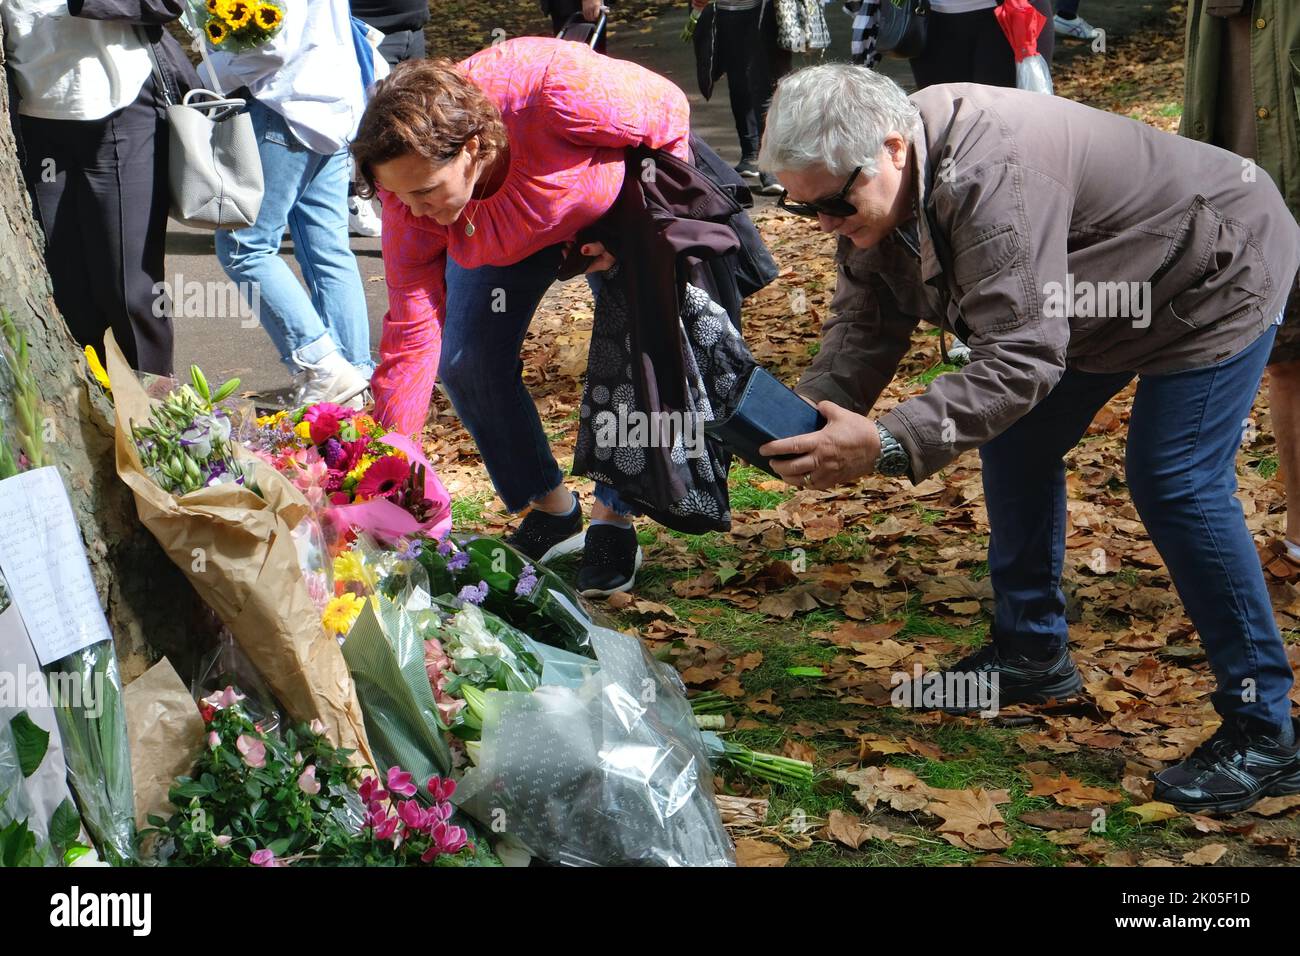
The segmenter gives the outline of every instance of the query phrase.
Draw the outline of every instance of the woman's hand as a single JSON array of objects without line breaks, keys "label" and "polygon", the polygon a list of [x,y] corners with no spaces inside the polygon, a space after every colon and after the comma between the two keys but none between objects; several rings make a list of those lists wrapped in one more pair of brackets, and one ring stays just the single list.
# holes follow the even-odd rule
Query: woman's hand
[{"label": "woman's hand", "polygon": [[612,253],[608,252],[601,242],[591,242],[583,245],[580,250],[584,256],[595,256],[595,259],[584,272],[587,274],[606,271],[614,265],[616,260]]},{"label": "woman's hand", "polygon": [[798,487],[825,489],[852,481],[873,471],[880,453],[880,440],[875,424],[869,419],[829,401],[823,401],[816,406],[828,423],[819,431],[769,442],[758,450],[766,457],[794,455],[791,459],[771,462],[773,469],[787,482]]},{"label": "woman's hand", "polygon": [[582,9],[583,16],[586,21],[591,22],[597,21],[603,8],[603,0],[583,0]]}]

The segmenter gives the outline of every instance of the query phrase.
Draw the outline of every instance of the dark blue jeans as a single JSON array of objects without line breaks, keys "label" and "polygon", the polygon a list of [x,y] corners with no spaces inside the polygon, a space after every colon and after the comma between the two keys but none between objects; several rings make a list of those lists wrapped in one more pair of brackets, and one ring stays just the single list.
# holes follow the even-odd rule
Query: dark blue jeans
[{"label": "dark blue jeans", "polygon": [[[1218,684],[1212,703],[1222,716],[1237,715],[1280,727],[1287,722],[1293,676],[1274,617],[1257,553],[1236,497],[1235,460],[1276,331],[1274,325],[1247,349],[1220,364],[1166,375],[1143,375],[1139,381],[1128,430],[1125,470],[1132,499],[1154,544],[1164,560],[1187,613],[1200,636]],[[1040,657],[1063,647],[1067,639],[1064,595],[1059,585],[1065,557],[1066,493],[1064,456],[1082,437],[1097,411],[1132,379],[1133,373],[1094,374],[1068,370],[1050,394],[1019,421],[981,449],[984,489],[990,525],[989,567],[996,600],[994,639],[1001,651]]]},{"label": "dark blue jeans", "polygon": [[[464,269],[449,258],[446,267],[446,302],[439,376],[457,412],[475,442],[497,492],[508,510],[516,513],[561,484],[564,476],[554,458],[534,402],[522,381],[521,347],[539,301],[555,278],[562,258],[562,248],[557,244],[509,266]],[[633,512],[608,485],[596,483],[596,499],[623,515]]]}]

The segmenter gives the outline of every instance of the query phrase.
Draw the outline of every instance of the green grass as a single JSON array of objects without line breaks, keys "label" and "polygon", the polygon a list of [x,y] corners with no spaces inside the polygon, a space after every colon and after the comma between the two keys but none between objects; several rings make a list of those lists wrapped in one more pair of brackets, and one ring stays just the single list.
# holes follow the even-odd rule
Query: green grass
[{"label": "green grass", "polygon": [[766,472],[750,466],[732,467],[729,478],[729,489],[730,501],[733,512],[771,509],[793,496],[794,490],[763,490],[757,487],[758,484],[773,480]]},{"label": "green grass", "polygon": [[950,363],[938,362],[925,371],[916,376],[911,380],[911,384],[916,385],[928,385],[941,375],[950,372],[959,370],[960,366]]},{"label": "green grass", "polygon": [[1161,106],[1157,112],[1159,116],[1168,117],[1181,117],[1183,112],[1182,104],[1177,102],[1170,102]]},{"label": "green grass", "polygon": [[451,503],[453,526],[461,530],[463,526],[477,524],[482,521],[483,511],[491,496],[485,492],[475,494],[465,494],[454,497]]},{"label": "green grass", "polygon": [[1280,464],[1276,455],[1268,455],[1258,460],[1256,467],[1260,477],[1269,480],[1273,479],[1278,473]]}]

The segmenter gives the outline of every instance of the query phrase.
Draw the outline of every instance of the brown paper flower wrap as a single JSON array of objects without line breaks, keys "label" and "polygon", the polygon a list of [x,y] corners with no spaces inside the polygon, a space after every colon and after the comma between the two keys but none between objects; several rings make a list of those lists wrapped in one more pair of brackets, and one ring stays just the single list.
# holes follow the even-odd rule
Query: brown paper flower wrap
[{"label": "brown paper flower wrap", "polygon": [[261,495],[234,482],[205,488],[177,497],[160,488],[145,472],[131,434],[131,423],[145,423],[152,403],[109,332],[105,344],[116,417],[116,466],[119,476],[132,489],[140,519],[208,605],[217,613],[294,721],[322,720],[332,744],[354,750],[357,763],[373,764],[353,682],[337,641],[326,633],[303,580],[291,531],[311,510],[305,499],[284,476],[240,447],[235,452],[251,464],[253,480]]}]

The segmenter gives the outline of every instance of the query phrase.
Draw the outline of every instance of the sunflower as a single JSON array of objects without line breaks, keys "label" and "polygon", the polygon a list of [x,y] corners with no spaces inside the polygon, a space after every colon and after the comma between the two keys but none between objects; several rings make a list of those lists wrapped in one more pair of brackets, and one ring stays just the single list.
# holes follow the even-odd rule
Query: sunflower
[{"label": "sunflower", "polygon": [[224,16],[227,23],[232,30],[240,30],[253,22],[254,8],[244,0],[228,0]]},{"label": "sunflower", "polygon": [[205,8],[208,13],[214,15],[221,15],[224,0],[206,0]]},{"label": "sunflower", "polygon": [[355,594],[348,592],[331,600],[322,615],[322,623],[328,633],[336,635],[346,635],[364,608],[365,600]]},{"label": "sunflower", "polygon": [[279,8],[271,4],[259,3],[254,14],[255,21],[258,26],[268,31],[275,30],[282,24],[283,14]]},{"label": "sunflower", "polygon": [[214,46],[219,45],[228,37],[229,31],[225,25],[219,20],[214,19],[208,21],[204,27],[205,32],[208,39]]}]

